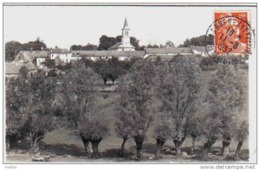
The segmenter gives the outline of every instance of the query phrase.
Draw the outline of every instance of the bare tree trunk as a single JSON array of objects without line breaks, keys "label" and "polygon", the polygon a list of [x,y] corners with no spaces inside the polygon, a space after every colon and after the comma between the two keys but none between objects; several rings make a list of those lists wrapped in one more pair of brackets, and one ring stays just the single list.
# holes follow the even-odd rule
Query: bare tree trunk
[{"label": "bare tree trunk", "polygon": [[228,154],[229,156],[229,148],[230,142],[228,142],[228,143],[223,141],[222,144],[221,155],[227,156]]},{"label": "bare tree trunk", "polygon": [[86,139],[83,137],[80,138],[82,139],[85,151],[86,154],[89,154],[90,152],[88,146],[89,148],[90,140]]},{"label": "bare tree trunk", "polygon": [[120,154],[123,155],[124,155],[124,152],[125,144],[128,138],[123,138],[123,141],[121,145]]},{"label": "bare tree trunk", "polygon": [[191,154],[192,156],[194,153],[195,147],[196,137],[192,137],[192,141]]},{"label": "bare tree trunk", "polygon": [[177,154],[180,154],[181,152],[181,146],[185,140],[186,138],[186,136],[184,136],[180,139],[182,140],[179,140],[179,137],[175,137],[173,140],[173,141],[175,145],[175,149]]},{"label": "bare tree trunk", "polygon": [[92,154],[92,158],[96,158],[100,157],[100,153],[98,147],[102,139],[98,139],[96,140],[92,140],[90,141],[92,145],[93,153]]},{"label": "bare tree trunk", "polygon": [[239,155],[241,148],[243,144],[243,140],[240,140],[238,143],[235,153],[235,159],[238,160],[239,160]]},{"label": "bare tree trunk", "polygon": [[161,138],[157,138],[156,141],[156,148],[155,155],[155,159],[159,159],[162,148],[165,142],[165,139]]},{"label": "bare tree trunk", "polygon": [[212,142],[208,140],[204,145],[203,147],[202,158],[203,160],[207,160],[208,158],[208,154],[211,149],[211,148],[214,143],[215,142]]},{"label": "bare tree trunk", "polygon": [[145,136],[139,135],[135,136],[134,135],[135,144],[136,142],[137,155],[137,159],[142,159],[142,148],[144,137]]},{"label": "bare tree trunk", "polygon": [[31,138],[31,149],[33,153],[35,153],[39,151],[39,143],[44,137],[44,133],[41,131],[37,131],[39,132],[34,133]]},{"label": "bare tree trunk", "polygon": [[229,148],[231,140],[230,136],[225,136],[227,137],[223,137],[222,144],[221,155],[227,156],[228,154],[229,156]]},{"label": "bare tree trunk", "polygon": [[6,150],[10,150],[10,142],[9,138],[6,138]]}]

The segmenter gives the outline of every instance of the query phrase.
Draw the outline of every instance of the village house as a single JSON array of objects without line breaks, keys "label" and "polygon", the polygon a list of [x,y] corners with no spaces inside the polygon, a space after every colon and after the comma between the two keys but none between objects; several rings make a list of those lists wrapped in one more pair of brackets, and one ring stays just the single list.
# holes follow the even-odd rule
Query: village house
[{"label": "village house", "polygon": [[28,69],[29,73],[32,74],[36,72],[37,70],[36,66],[31,62],[29,61],[24,63],[14,62],[6,62],[5,65],[5,75],[7,79],[11,77],[17,77],[19,73],[19,71],[21,68],[23,66]]},{"label": "village house", "polygon": [[192,51],[193,54],[196,55],[201,55],[203,57],[208,57],[207,50],[206,52],[206,47],[204,46],[195,46],[191,45],[190,47]]},{"label": "village house", "polygon": [[145,56],[144,54],[143,58],[147,58],[151,60],[154,60],[159,57],[163,60],[171,60],[174,56],[181,55],[193,55],[191,48],[187,47],[178,48],[178,47],[176,48],[146,48],[145,51]]},{"label": "village house", "polygon": [[20,51],[16,56],[14,61],[17,62],[21,63],[32,62],[35,66],[39,68],[43,66],[42,62],[44,62],[48,56],[50,52],[45,50],[41,50],[43,51]]},{"label": "village house", "polygon": [[100,60],[101,59],[105,60],[112,59],[114,57],[121,61],[126,60],[130,60],[132,58],[139,57],[137,58],[142,58],[144,55],[145,54],[144,51],[72,51],[72,58],[75,57],[80,57],[94,61]]},{"label": "village house", "polygon": [[[72,53],[70,52],[51,52],[50,54],[50,58],[51,60],[55,60],[55,63],[62,62],[60,63],[64,63],[66,64],[71,62],[72,58]],[[75,59],[74,57],[73,59]]]}]

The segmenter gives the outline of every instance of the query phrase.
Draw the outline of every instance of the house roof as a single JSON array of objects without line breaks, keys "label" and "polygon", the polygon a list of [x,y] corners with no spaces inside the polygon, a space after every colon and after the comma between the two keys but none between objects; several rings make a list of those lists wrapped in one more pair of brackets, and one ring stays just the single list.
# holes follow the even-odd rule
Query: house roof
[{"label": "house roof", "polygon": [[194,45],[190,46],[191,50],[195,50],[201,52],[206,52],[206,47],[204,46],[192,46]]},{"label": "house roof", "polygon": [[49,53],[49,51],[20,51],[15,58],[16,63],[17,62],[21,60],[26,61],[31,61],[36,58],[44,58],[48,57]]},{"label": "house roof", "polygon": [[59,56],[58,56],[54,59],[56,64],[58,64],[58,65],[63,63],[63,62]]},{"label": "house roof", "polygon": [[5,63],[5,73],[8,74],[18,74],[20,69],[21,68],[19,63]]},{"label": "house roof", "polygon": [[50,52],[50,54],[70,54],[72,52],[67,51],[69,52]]},{"label": "house roof", "polygon": [[13,62],[6,62],[5,65],[5,74],[18,74],[21,67],[24,66],[30,71],[35,70],[36,70],[36,68],[34,64],[30,62],[23,63]]},{"label": "house roof", "polygon": [[160,57],[160,59],[165,60],[170,60],[174,58],[175,57],[177,56],[175,55],[149,55],[148,58],[152,59],[150,58],[157,59],[155,58]]},{"label": "house roof", "polygon": [[145,55],[144,51],[85,51],[81,50],[83,51],[72,51],[72,57],[101,57],[112,56],[117,57],[124,56],[137,57],[141,57]]},{"label": "house roof", "polygon": [[25,66],[28,70],[36,70],[37,69],[35,65],[31,62],[27,62],[23,64],[21,64],[21,66]]},{"label": "house roof", "polygon": [[148,54],[163,54],[178,53],[192,53],[192,52],[191,48],[185,47],[180,47],[175,48],[145,48],[145,52]]}]

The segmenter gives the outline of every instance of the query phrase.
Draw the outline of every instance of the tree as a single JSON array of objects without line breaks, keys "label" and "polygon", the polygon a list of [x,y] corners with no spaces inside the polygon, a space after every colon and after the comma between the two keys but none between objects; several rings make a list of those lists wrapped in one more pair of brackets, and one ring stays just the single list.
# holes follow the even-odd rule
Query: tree
[{"label": "tree", "polygon": [[72,45],[70,48],[70,50],[82,50],[82,45]]},{"label": "tree", "polygon": [[159,48],[159,46],[155,44],[156,45],[149,44],[148,43],[147,48]]},{"label": "tree", "polygon": [[25,49],[24,48],[22,44],[20,42],[16,41],[8,41],[10,42],[6,42],[5,45],[5,60],[9,62],[10,62],[14,60],[16,55],[21,51]]},{"label": "tree", "polygon": [[[204,120],[204,131],[208,140],[206,144],[204,144],[204,158],[207,158],[207,152],[209,151],[215,140],[222,136],[223,140],[223,146],[222,153],[226,147],[229,147],[231,139],[233,132],[236,136],[238,135],[237,130],[239,130],[243,137],[239,138],[239,142],[243,140],[246,136],[247,132],[247,122],[243,118],[248,116],[246,115],[240,116],[240,118],[238,119],[237,115],[239,111],[244,109],[247,102],[245,102],[247,94],[246,87],[246,83],[247,81],[245,71],[234,65],[218,64],[218,69],[212,76],[209,85],[208,94],[206,99],[208,103],[208,120]],[[238,122],[239,125],[235,125],[234,122]],[[244,121],[237,121],[240,119]],[[240,126],[240,128],[237,127]]]},{"label": "tree", "polygon": [[181,44],[180,47],[190,47],[191,44],[189,39],[186,39],[184,42],[184,44]]},{"label": "tree", "polygon": [[116,80],[121,76],[125,74],[126,74],[127,70],[124,68],[123,67],[123,61],[119,61],[118,58],[112,57],[112,59],[110,59],[107,61],[109,66],[110,66],[110,73],[109,71],[107,75],[108,77],[109,78],[113,81],[113,84],[115,80]]},{"label": "tree", "polygon": [[94,157],[99,155],[98,147],[101,140],[107,135],[108,131],[108,123],[105,118],[101,110],[97,105],[96,97],[98,94],[96,87],[96,85],[99,81],[100,77],[89,68],[86,69],[84,65],[78,62],[76,65],[67,72],[67,74],[62,77],[62,93],[64,101],[63,110],[63,119],[66,123],[65,124],[65,128],[78,131],[81,138],[83,142],[86,152],[88,152],[88,148],[89,142],[91,142],[93,150],[92,156]]},{"label": "tree", "polygon": [[86,153],[89,151],[87,150],[89,142],[91,142],[92,147],[93,151],[92,157],[99,157],[100,155],[98,147],[102,139],[107,135],[109,130],[108,125],[108,121],[103,113],[100,108],[91,107],[91,109],[88,108],[89,111],[84,114],[81,117],[79,121],[79,128],[80,136],[83,142],[85,149]]},{"label": "tree", "polygon": [[97,50],[98,48],[98,46],[91,44],[88,43],[88,44],[84,46],[80,45],[73,45],[69,48],[72,50],[86,50],[90,51],[93,50]]},{"label": "tree", "polygon": [[97,50],[98,48],[98,46],[96,45],[90,44],[88,43],[87,45],[83,46],[82,50],[91,50],[89,51],[93,50]]},{"label": "tree", "polygon": [[139,40],[134,37],[130,37],[130,42],[135,48],[135,50],[140,50],[139,41]]},{"label": "tree", "polygon": [[54,53],[64,53],[69,52],[67,49],[63,48],[61,48],[56,45],[53,50],[51,47],[51,51]]},{"label": "tree", "polygon": [[173,42],[172,41],[168,41],[165,43],[165,47],[167,47],[174,48],[175,46]]},{"label": "tree", "polygon": [[[150,61],[140,60],[134,64],[131,69],[131,72],[122,79],[120,85],[122,89],[128,89],[120,94],[120,103],[117,109],[118,114],[122,114],[123,115],[116,120],[120,126],[116,126],[117,130],[115,131],[120,131],[119,135],[126,132],[127,136],[130,132],[129,136],[133,137],[136,144],[137,156],[138,160],[142,158],[142,147],[145,135],[147,131],[150,126],[152,120],[152,116],[156,109],[153,106],[153,99],[155,91],[156,83],[157,83],[156,78],[156,73],[154,64]],[[121,137],[125,137],[122,134]],[[117,128],[121,127],[121,129]]]},{"label": "tree", "polygon": [[28,122],[29,118],[28,113],[30,109],[27,104],[30,103],[30,95],[29,93],[30,91],[28,79],[29,79],[28,71],[25,67],[21,67],[17,78],[11,78],[7,81],[6,88],[6,139],[7,149],[11,148],[14,142],[23,138],[28,134]]},{"label": "tree", "polygon": [[53,119],[54,112],[51,106],[54,100],[56,94],[56,90],[55,89],[56,85],[55,80],[45,76],[45,72],[41,71],[39,71],[33,75],[30,81],[30,88],[32,102],[30,106],[30,110],[29,114],[30,118],[29,125],[30,125],[30,129],[31,145],[33,152],[37,152],[39,149],[39,142],[43,139],[46,132],[51,131],[55,128],[54,124]]},{"label": "tree", "polygon": [[121,76],[127,73],[129,70],[132,64],[135,60],[133,59],[129,61],[119,61],[118,58],[114,57],[110,58],[112,59],[104,60],[99,60],[95,62],[94,62],[90,60],[85,60],[85,62],[86,66],[91,68],[102,77],[105,85],[107,81],[108,80],[112,80],[113,84],[115,80],[116,80]]},{"label": "tree", "polygon": [[169,115],[160,112],[155,115],[155,120],[156,124],[153,133],[156,140],[156,144],[155,159],[158,159],[160,155],[162,148],[166,140],[172,137],[173,132],[171,124],[171,121],[169,121]]},{"label": "tree", "polygon": [[219,105],[217,103],[211,104],[209,100],[207,100],[207,102],[202,104],[201,107],[203,109],[199,114],[200,117],[197,119],[198,123],[197,125],[200,126],[197,128],[201,130],[201,135],[205,137],[208,140],[204,143],[203,148],[202,155],[202,159],[207,160],[208,156],[208,152],[209,152],[212,146],[221,135],[221,131],[220,127],[222,126],[222,121],[221,123],[222,116],[221,114]]},{"label": "tree", "polygon": [[38,37],[35,41],[30,41],[27,43],[23,44],[23,48],[27,51],[34,50],[42,50],[47,48],[46,44]]},{"label": "tree", "polygon": [[199,59],[195,57],[192,58],[188,56],[179,56],[172,61],[168,63],[160,73],[160,84],[158,90],[158,96],[162,103],[159,110],[162,114],[166,116],[166,120],[171,120],[171,126],[173,133],[173,140],[177,153],[180,153],[180,148],[189,133],[189,127],[191,126],[191,122],[192,118],[197,111],[196,108],[196,104],[199,97],[200,88],[200,78],[201,70],[199,64]]},{"label": "tree", "polygon": [[207,35],[208,36],[204,35],[203,35],[196,37],[194,37],[190,39],[186,39],[183,44],[180,45],[180,47],[190,47],[192,45],[196,46],[200,46],[213,45],[214,43],[214,36],[211,34]]},{"label": "tree", "polygon": [[102,35],[100,38],[99,45],[98,49],[101,50],[107,50],[115,44],[117,43],[117,42],[116,38],[112,37],[107,37],[106,35]]},{"label": "tree", "polygon": [[123,155],[124,155],[124,150],[126,141],[131,137],[131,127],[130,125],[131,123],[129,119],[124,116],[132,114],[131,113],[131,106],[127,98],[128,96],[126,86],[119,86],[118,90],[120,93],[120,99],[117,105],[116,106],[116,114],[117,120],[115,123],[115,131],[119,137],[123,139],[123,141],[121,145],[120,154]]},{"label": "tree", "polygon": [[237,114],[237,117],[234,117],[234,122],[235,120],[233,128],[232,135],[238,143],[237,146],[235,153],[235,159],[238,160],[239,160],[239,154],[244,141],[247,138],[249,131],[248,117],[245,117],[245,115]]},{"label": "tree", "polygon": [[31,138],[31,147],[33,152],[37,152],[39,149],[39,142],[44,138],[44,134],[48,131],[53,129],[52,123],[53,119],[51,106],[55,93],[55,82],[45,77],[44,73],[40,71],[41,72],[36,73],[30,77],[26,68],[22,67],[17,78],[18,79],[11,79],[7,87],[7,125],[7,140],[18,139],[22,138],[29,134]]},{"label": "tree", "polygon": [[99,74],[102,78],[104,82],[105,85],[106,83],[108,78],[112,71],[112,68],[106,60],[98,60],[97,62],[93,63],[92,67],[95,72]]},{"label": "tree", "polygon": [[51,58],[46,58],[46,59],[43,63],[45,66],[51,68],[49,67],[54,67],[56,65],[54,60],[50,59]]}]

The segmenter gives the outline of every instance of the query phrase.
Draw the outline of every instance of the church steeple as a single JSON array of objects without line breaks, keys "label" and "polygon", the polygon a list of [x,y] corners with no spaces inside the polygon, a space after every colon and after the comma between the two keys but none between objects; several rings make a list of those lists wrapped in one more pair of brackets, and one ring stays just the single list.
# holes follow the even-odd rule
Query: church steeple
[{"label": "church steeple", "polygon": [[122,43],[130,43],[130,38],[129,33],[130,29],[128,25],[127,18],[125,18],[124,25],[122,29]]},{"label": "church steeple", "polygon": [[123,29],[129,29],[128,25],[127,18],[125,18]]}]

